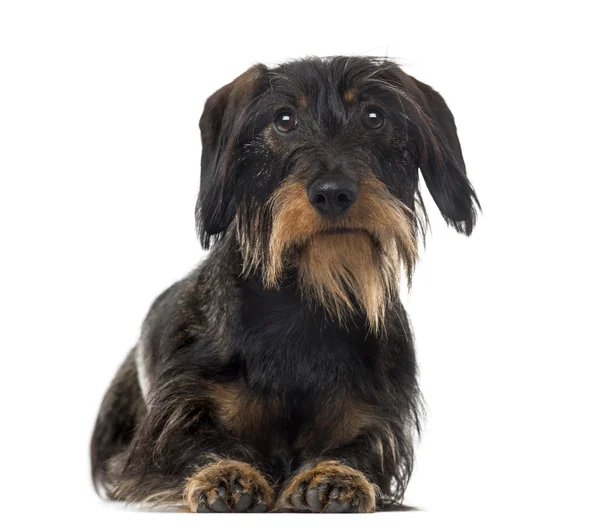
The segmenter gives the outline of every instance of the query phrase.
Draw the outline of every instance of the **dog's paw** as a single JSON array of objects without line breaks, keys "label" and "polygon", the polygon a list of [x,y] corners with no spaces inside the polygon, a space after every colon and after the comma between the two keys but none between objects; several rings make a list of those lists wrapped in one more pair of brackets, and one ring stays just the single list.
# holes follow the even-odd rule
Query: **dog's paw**
[{"label": "dog's paw", "polygon": [[325,461],[317,464],[312,468],[299,473],[284,490],[279,497],[278,508],[285,510],[332,513],[349,512],[374,512],[376,504],[376,487],[359,471],[334,461]]},{"label": "dog's paw", "polygon": [[188,480],[184,493],[184,496],[189,509],[195,512],[265,512],[273,505],[274,496],[273,491],[266,480],[254,467],[242,462],[230,460],[222,460],[201,468]]}]

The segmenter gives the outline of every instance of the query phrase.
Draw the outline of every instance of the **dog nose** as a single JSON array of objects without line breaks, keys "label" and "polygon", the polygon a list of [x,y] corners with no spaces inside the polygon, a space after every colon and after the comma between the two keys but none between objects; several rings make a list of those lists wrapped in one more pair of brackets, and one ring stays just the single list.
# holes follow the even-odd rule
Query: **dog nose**
[{"label": "dog nose", "polygon": [[314,208],[323,215],[331,217],[339,216],[348,210],[355,203],[358,193],[358,187],[356,183],[347,177],[340,175],[328,175],[312,182],[307,189],[309,200]]}]

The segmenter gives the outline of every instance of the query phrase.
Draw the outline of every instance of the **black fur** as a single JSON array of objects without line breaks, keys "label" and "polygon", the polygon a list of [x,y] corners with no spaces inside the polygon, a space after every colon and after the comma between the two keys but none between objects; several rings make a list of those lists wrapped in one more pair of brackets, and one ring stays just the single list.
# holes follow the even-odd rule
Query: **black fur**
[{"label": "black fur", "polygon": [[[139,342],[112,383],[102,406],[92,440],[92,465],[95,484],[104,487],[111,498],[139,502],[152,498],[172,504],[181,499],[186,480],[197,468],[224,458],[251,463],[266,476],[277,494],[304,467],[324,459],[333,459],[360,471],[381,490],[380,506],[400,502],[413,467],[413,437],[419,429],[420,399],[412,336],[408,319],[400,300],[394,302],[381,333],[369,329],[360,310],[342,324],[330,318],[323,309],[302,299],[292,267],[278,289],[265,289],[258,270],[244,275],[239,233],[267,241],[272,227],[266,203],[285,178],[299,168],[311,178],[336,168],[353,175],[365,166],[414,213],[413,223],[417,226],[419,205],[418,168],[445,219],[460,232],[472,233],[478,201],[468,180],[452,114],[438,92],[410,77],[389,61],[370,58],[338,57],[290,62],[271,70],[259,64],[209,98],[200,122],[203,143],[201,188],[196,211],[201,244],[212,247],[209,257],[188,277],[172,286],[155,301],[145,322]],[[297,111],[300,126],[289,137],[279,138],[270,130],[275,113],[282,108]],[[366,104],[382,108],[387,122],[381,131],[365,131],[358,119]],[[235,415],[229,419],[220,401],[230,389],[238,402],[226,405]],[[146,396],[137,382],[141,364],[150,383]],[[252,213],[266,211],[259,224],[253,223]],[[342,425],[350,420],[359,426],[353,433]],[[307,109],[300,109],[301,96],[308,100]]]}]

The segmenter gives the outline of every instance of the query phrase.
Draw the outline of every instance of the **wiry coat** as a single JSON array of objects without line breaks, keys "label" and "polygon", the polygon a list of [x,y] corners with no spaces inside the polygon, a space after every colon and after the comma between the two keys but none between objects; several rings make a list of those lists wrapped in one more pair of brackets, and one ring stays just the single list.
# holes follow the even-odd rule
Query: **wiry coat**
[{"label": "wiry coat", "polygon": [[[201,123],[203,147],[202,182],[197,214],[201,240],[212,252],[196,270],[158,297],[145,320],[139,342],[126,359],[105,396],[91,443],[94,481],[113,499],[187,505],[193,510],[264,510],[273,508],[319,510],[374,510],[375,495],[380,505],[401,500],[413,466],[413,439],[419,428],[420,399],[414,348],[409,322],[396,290],[401,268],[410,276],[416,256],[416,240],[422,219],[419,215],[418,167],[445,218],[460,232],[471,233],[478,203],[466,175],[452,116],[439,95],[388,62],[363,57],[301,60],[271,70],[258,65],[208,99]],[[359,183],[359,198],[345,218],[329,222],[319,218],[305,196],[306,185],[323,173],[335,170]],[[378,136],[361,133],[352,116],[374,102],[387,109],[386,128]],[[296,136],[275,134],[270,123],[279,108],[293,109],[301,119]],[[329,485],[314,496],[306,485]]]}]

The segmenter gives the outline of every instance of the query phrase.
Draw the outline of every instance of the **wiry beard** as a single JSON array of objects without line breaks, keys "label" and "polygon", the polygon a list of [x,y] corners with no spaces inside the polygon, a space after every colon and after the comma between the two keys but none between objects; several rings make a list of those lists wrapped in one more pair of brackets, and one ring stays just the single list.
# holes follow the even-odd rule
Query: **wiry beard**
[{"label": "wiry beard", "polygon": [[[301,293],[309,302],[320,304],[328,314],[342,323],[348,318],[359,311],[363,312],[371,329],[375,331],[381,330],[387,307],[397,297],[401,270],[405,271],[409,282],[417,255],[416,228],[410,211],[378,180],[370,179],[360,182],[358,200],[342,218],[328,219],[318,214],[309,203],[303,182],[289,178],[275,192],[262,209],[249,209],[239,212],[236,221],[236,233],[243,259],[244,273],[258,272],[266,289],[277,289],[287,270],[296,269]],[[266,219],[271,219],[269,232],[264,227]]]},{"label": "wiry beard", "polygon": [[299,252],[298,278],[302,294],[309,300],[316,301],[323,306],[330,315],[334,316],[341,322],[356,312],[357,303],[364,313],[372,329],[377,331],[383,323],[387,304],[397,296],[398,272],[400,268],[397,249],[381,250],[375,245],[370,235],[364,232],[357,232],[345,234],[322,234],[311,238]]}]

